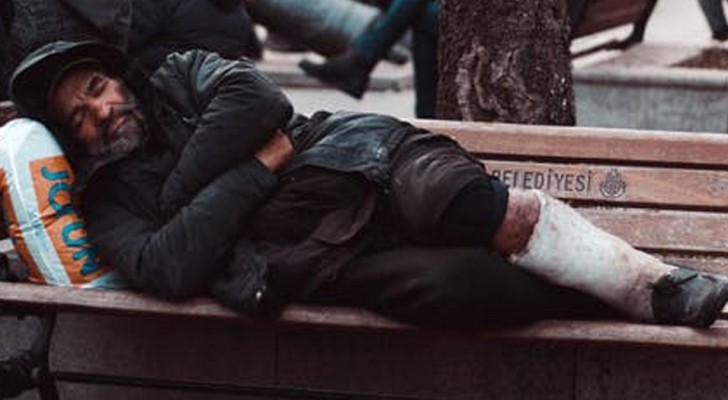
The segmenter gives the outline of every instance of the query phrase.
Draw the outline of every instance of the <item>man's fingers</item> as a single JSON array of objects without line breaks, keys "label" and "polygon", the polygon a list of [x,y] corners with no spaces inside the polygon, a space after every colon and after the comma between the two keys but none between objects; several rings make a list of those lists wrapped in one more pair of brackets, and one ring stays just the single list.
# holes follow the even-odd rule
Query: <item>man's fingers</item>
[{"label": "man's fingers", "polygon": [[274,172],[277,171],[287,163],[293,155],[293,147],[291,142],[287,135],[286,135],[279,130],[275,132],[269,141],[260,149],[256,153],[255,157],[270,170]]}]

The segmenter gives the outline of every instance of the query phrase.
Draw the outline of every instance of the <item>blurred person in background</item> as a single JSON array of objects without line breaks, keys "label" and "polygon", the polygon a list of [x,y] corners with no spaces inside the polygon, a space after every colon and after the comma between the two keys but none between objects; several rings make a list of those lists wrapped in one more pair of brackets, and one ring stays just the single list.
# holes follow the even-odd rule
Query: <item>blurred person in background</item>
[{"label": "blurred person in background", "polygon": [[50,42],[58,40],[81,40],[96,39],[126,50],[133,62],[143,66],[145,71],[154,71],[168,54],[199,48],[216,52],[228,58],[250,57],[259,58],[261,54],[261,47],[253,29],[253,24],[243,4],[238,0],[7,0],[0,3],[0,37],[1,41],[0,64],[0,100],[7,99],[7,81],[21,59],[34,50]]},{"label": "blurred person in background", "polygon": [[711,30],[713,39],[720,41],[724,41],[728,39],[728,25],[723,7],[722,0],[699,0],[700,6]]},{"label": "blurred person in background", "polygon": [[218,53],[226,58],[234,59],[245,56],[254,59],[259,59],[262,55],[261,45],[253,29],[253,23],[243,3],[239,0],[132,0],[132,19],[128,45],[128,56],[140,63],[147,71],[154,71],[163,62],[167,55],[173,52],[183,52],[194,49],[204,49]]},{"label": "blurred person in background", "polygon": [[309,75],[328,85],[335,87],[358,99],[362,97],[368,86],[371,72],[380,60],[384,58],[389,50],[402,36],[408,29],[412,28],[412,50],[415,70],[416,116],[422,118],[434,118],[437,87],[437,63],[438,9],[437,0],[393,0],[379,19],[353,42],[350,48],[342,54],[328,58],[323,64],[317,64],[305,59],[298,65]]}]

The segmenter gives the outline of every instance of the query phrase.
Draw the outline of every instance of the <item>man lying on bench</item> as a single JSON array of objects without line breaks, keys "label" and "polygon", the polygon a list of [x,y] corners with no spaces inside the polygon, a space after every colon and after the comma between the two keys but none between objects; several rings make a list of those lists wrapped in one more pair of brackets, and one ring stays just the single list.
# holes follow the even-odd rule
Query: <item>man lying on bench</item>
[{"label": "man lying on bench", "polygon": [[273,315],[288,303],[322,303],[364,307],[422,326],[471,327],[492,323],[490,310],[510,304],[494,304],[486,292],[492,285],[490,249],[507,257],[511,264],[554,284],[572,288],[598,298],[635,321],[704,327],[711,326],[728,299],[728,278],[664,263],[590,224],[569,206],[537,190],[512,190],[485,172],[482,165],[452,140],[416,128],[404,122],[382,115],[319,112],[308,118],[294,114],[285,94],[247,61],[231,61],[201,50],[171,55],[149,79],[126,69],[122,52],[97,42],[56,42],[39,49],[26,58],[11,77],[11,96],[24,114],[45,122],[53,130],[75,169],[89,236],[106,258],[139,290],[174,299],[210,292],[227,305],[250,315]]}]

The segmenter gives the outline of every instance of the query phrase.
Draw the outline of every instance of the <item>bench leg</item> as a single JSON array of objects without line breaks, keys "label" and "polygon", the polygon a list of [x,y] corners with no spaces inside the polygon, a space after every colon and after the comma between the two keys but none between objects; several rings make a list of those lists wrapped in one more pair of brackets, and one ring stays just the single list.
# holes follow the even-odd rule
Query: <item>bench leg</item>
[{"label": "bench leg", "polygon": [[26,350],[15,356],[0,362],[0,399],[15,397],[23,392],[38,388],[41,400],[58,400],[58,395],[54,379],[50,373],[49,364],[49,355],[50,343],[55,323],[55,313],[42,315],[41,326],[30,349]]}]

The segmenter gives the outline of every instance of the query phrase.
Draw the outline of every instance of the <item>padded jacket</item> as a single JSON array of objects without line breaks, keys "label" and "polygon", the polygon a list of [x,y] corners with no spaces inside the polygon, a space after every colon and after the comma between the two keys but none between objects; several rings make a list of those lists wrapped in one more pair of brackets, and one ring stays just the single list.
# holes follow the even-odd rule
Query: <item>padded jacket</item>
[{"label": "padded jacket", "polygon": [[386,116],[346,113],[318,113],[311,119],[299,116],[292,118],[292,107],[281,90],[245,60],[226,60],[215,54],[197,50],[181,54],[170,55],[148,82],[131,86],[148,90],[137,89],[147,117],[151,138],[129,157],[101,168],[90,176],[82,193],[81,204],[90,237],[107,261],[121,270],[136,289],[171,298],[180,298],[210,292],[228,306],[251,315],[262,315],[275,310],[279,304],[266,287],[267,262],[246,237],[246,230],[257,209],[274,193],[279,178],[252,157],[277,128],[291,132],[297,153],[287,170],[309,165],[350,172],[360,172],[376,182],[386,179],[389,156],[411,125]]}]

